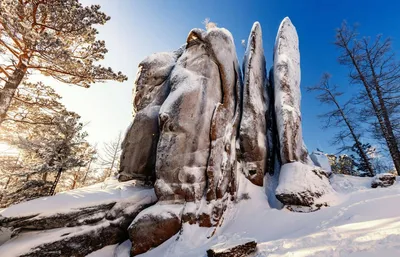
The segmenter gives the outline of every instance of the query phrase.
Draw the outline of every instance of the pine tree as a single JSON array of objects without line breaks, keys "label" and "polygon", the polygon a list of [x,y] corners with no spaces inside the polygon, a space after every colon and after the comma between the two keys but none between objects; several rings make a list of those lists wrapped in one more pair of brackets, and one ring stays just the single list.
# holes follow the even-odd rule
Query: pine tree
[{"label": "pine tree", "polygon": [[56,117],[56,125],[51,126],[47,126],[45,131],[41,126],[35,127],[27,138],[20,138],[17,145],[22,151],[26,160],[31,160],[24,165],[30,165],[33,174],[40,173],[55,173],[55,179],[48,195],[53,195],[62,173],[76,167],[84,167],[90,159],[90,147],[86,140],[87,133],[83,131],[83,124],[78,121],[80,117],[76,114],[70,112],[70,115]]},{"label": "pine tree", "polygon": [[34,72],[49,76],[61,82],[86,87],[93,83],[109,80],[123,81],[127,79],[121,72],[116,73],[110,68],[103,67],[95,63],[105,58],[107,51],[104,40],[95,40],[98,32],[95,26],[104,24],[111,18],[100,11],[100,5],[94,5],[85,7],[77,0],[54,0],[50,1],[36,0],[1,0],[0,5],[0,55],[2,62],[0,66],[0,108],[0,124],[5,120],[6,114],[17,89],[26,76]]},{"label": "pine tree", "polygon": [[[357,169],[359,172],[363,172],[368,174],[371,177],[375,175],[375,172],[371,173],[370,171],[370,167],[372,167],[371,163],[371,159],[368,155],[371,151],[372,146],[368,143],[364,143],[366,144],[361,144],[360,146],[355,144],[352,147],[352,151],[357,154],[357,156],[351,155],[351,157],[354,161],[354,165]],[[363,155],[367,156],[365,157],[367,158],[362,158]],[[360,152],[360,148],[361,150],[363,152]]]},{"label": "pine tree", "polygon": [[[79,115],[73,112],[69,112],[60,101],[61,97],[50,87],[40,82],[36,83],[23,83],[17,91],[15,96],[12,101],[9,111],[0,131],[0,141],[15,146],[20,153],[20,163],[22,163],[22,168],[15,172],[9,174],[16,183],[12,187],[19,188],[25,183],[41,183],[46,186],[50,180],[53,180],[54,190],[60,179],[61,173],[72,171],[76,167],[84,166],[92,157],[94,153],[93,148],[85,141],[86,133],[82,132],[83,124],[79,122]],[[45,193],[49,194],[49,187]],[[69,187],[64,187],[61,189],[69,189]],[[36,197],[41,195],[37,192]]]}]

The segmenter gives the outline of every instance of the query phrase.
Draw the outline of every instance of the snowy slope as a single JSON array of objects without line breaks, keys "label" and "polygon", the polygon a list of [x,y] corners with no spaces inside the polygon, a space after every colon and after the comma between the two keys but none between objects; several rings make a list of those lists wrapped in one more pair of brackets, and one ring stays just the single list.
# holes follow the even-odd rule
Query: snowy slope
[{"label": "snowy slope", "polygon": [[134,181],[130,181],[121,183],[116,180],[110,180],[104,183],[101,183],[90,186],[56,194],[55,196],[49,197],[43,197],[11,206],[0,211],[0,215],[4,217],[20,217],[32,215],[39,213],[41,217],[48,216],[58,213],[67,213],[75,209],[109,203],[136,195],[136,193],[143,190],[143,188],[136,186]]},{"label": "snowy slope", "polygon": [[[336,191],[340,200],[337,205],[310,213],[293,213],[284,209],[280,210],[269,208],[268,202],[262,189],[247,182],[245,191],[249,191],[251,199],[242,201],[233,209],[228,209],[222,227],[218,228],[215,235],[209,239],[206,238],[213,232],[213,228],[201,228],[186,224],[182,235],[173,237],[160,246],[140,256],[145,257],[168,256],[187,256],[200,257],[206,256],[206,250],[215,244],[248,238],[255,238],[259,244],[256,256],[352,256],[382,256],[389,257],[400,256],[400,182],[391,187],[374,189],[370,188],[371,178],[363,178],[340,175],[333,175],[331,179],[332,186]],[[122,245],[118,247],[118,257],[124,257],[129,256],[129,240]],[[102,255],[103,250],[96,252],[89,257],[105,257],[113,255]]]}]

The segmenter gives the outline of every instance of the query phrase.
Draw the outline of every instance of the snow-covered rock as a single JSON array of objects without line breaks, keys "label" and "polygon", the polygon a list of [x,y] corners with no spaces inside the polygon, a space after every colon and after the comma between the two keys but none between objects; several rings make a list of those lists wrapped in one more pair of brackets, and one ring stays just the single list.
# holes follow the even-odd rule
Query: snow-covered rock
[{"label": "snow-covered rock", "polygon": [[181,220],[183,205],[177,204],[173,205],[169,204],[165,205],[161,204],[157,204],[142,212],[137,216],[128,229],[130,239],[132,243],[131,256],[135,256],[146,252],[150,249],[158,246],[179,232],[181,228]]},{"label": "snow-covered rock", "polygon": [[110,185],[98,185],[74,190],[62,193],[49,197],[44,197],[15,205],[3,210],[0,214],[0,234],[6,233],[14,238],[7,241],[1,236],[3,243],[0,247],[1,256],[83,256],[102,247],[122,242],[127,239],[127,229],[129,225],[139,212],[152,204],[157,200],[153,189],[139,186],[133,181],[121,183],[114,183]]},{"label": "snow-covered rock", "polygon": [[373,179],[371,183],[371,187],[373,188],[382,187],[388,187],[393,185],[396,181],[396,176],[390,173],[380,173],[382,174],[377,174]]},{"label": "snow-covered rock", "polygon": [[328,173],[326,174],[331,174],[332,172],[330,163],[328,158],[325,153],[322,152],[317,150],[318,151],[313,151],[310,157],[315,166],[317,166],[319,167],[326,172]]},{"label": "snow-covered rock", "polygon": [[203,197],[205,190],[207,201],[222,199],[228,191],[233,193],[235,189],[236,157],[235,144],[240,112],[240,71],[236,56],[235,47],[230,32],[224,29],[216,28],[206,31],[195,29],[190,32],[187,41],[186,47],[173,70],[170,77],[171,91],[160,110],[160,124],[161,132],[157,150],[157,161],[156,165],[157,179],[155,186],[155,191],[160,201],[200,202]]},{"label": "snow-covered rock", "polygon": [[186,47],[170,75],[170,80],[171,91],[160,110],[160,138],[158,143],[156,168],[157,178],[155,185],[156,193],[160,201],[169,200],[193,201],[202,199],[206,184],[206,172],[210,149],[211,122],[216,105],[222,98],[218,65],[210,57],[211,51],[205,38],[207,33],[201,30],[193,30],[188,35]]},{"label": "snow-covered rock", "polygon": [[301,97],[300,86],[301,75],[300,74],[300,57],[298,36],[295,28],[287,16],[281,23],[277,34],[274,51],[273,75],[274,85],[274,91],[275,111],[277,126],[277,131],[279,135],[280,153],[282,164],[298,161],[306,162],[308,154],[306,150],[303,146],[301,119],[300,104]]},{"label": "snow-covered rock", "polygon": [[331,201],[335,201],[335,195],[326,173],[318,167],[314,167],[298,162],[284,164],[281,168],[279,182],[279,184],[276,190],[276,197],[291,210],[301,212],[318,210],[321,206],[329,206]]},{"label": "snow-covered rock", "polygon": [[177,59],[181,55],[182,49],[174,52],[167,52],[154,54],[148,57],[140,63],[134,89],[134,108],[135,116],[133,122],[128,130],[122,145],[122,150],[119,175],[119,180],[124,181],[132,179],[139,179],[146,182],[154,182],[155,178],[155,172],[156,152],[159,135],[159,113],[160,107],[167,97],[170,90],[170,83],[168,79]]},{"label": "snow-covered rock", "polygon": [[266,167],[270,165],[267,161],[268,148],[267,135],[267,123],[266,116],[269,104],[269,98],[267,94],[267,87],[266,64],[263,46],[261,26],[258,22],[255,22],[252,28],[247,42],[248,42],[244,59],[243,68],[244,77],[243,80],[243,103],[239,137],[240,145],[240,159],[242,163],[243,171],[251,182],[262,187]]},{"label": "snow-covered rock", "polygon": [[[236,186],[236,138],[240,119],[241,87],[241,73],[232,36],[229,31],[222,28],[213,28],[206,31],[194,29],[189,33],[185,45],[177,55],[160,57],[157,54],[143,62],[137,79],[138,93],[135,99],[135,105],[140,109],[124,142],[124,154],[121,161],[129,164],[122,166],[120,176],[124,179],[143,174],[149,175],[150,169],[141,168],[154,162],[148,160],[155,160],[156,181],[154,187],[159,203],[146,211],[146,218],[136,220],[129,231],[133,239],[132,254],[138,254],[166,240],[180,229],[182,217],[160,219],[155,207],[173,203],[177,206],[184,206],[184,221],[197,223],[201,226],[216,226],[220,219],[230,197],[235,195]],[[142,229],[152,222],[167,227],[171,225],[174,229],[163,235],[161,239],[147,240],[139,245],[135,243],[141,235]],[[151,88],[155,85],[162,85],[157,87],[163,93],[160,101],[150,99],[158,96]],[[147,130],[145,135],[141,137],[137,129]],[[146,94],[150,94],[148,102],[145,98]],[[149,231],[149,237],[158,235],[152,235]],[[133,167],[130,171],[127,167]],[[164,90],[163,86],[169,88]]]}]

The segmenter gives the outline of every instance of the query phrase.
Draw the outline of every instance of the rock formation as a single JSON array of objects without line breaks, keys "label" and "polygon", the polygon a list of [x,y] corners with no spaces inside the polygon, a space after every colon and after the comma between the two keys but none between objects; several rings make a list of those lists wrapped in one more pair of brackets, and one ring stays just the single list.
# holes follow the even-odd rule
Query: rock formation
[{"label": "rock formation", "polygon": [[[174,63],[173,67],[167,69],[164,65],[150,67],[145,70],[155,69],[147,74],[157,73],[162,75],[161,83],[169,89],[164,97],[160,108],[154,108],[151,117],[153,126],[151,131],[146,133],[159,134],[158,141],[153,146],[156,150],[146,151],[146,161],[156,156],[155,170],[156,176],[154,187],[159,201],[157,205],[146,211],[146,216],[135,220],[129,230],[130,237],[135,242],[132,250],[132,254],[139,254],[161,243],[179,231],[181,218],[184,222],[197,223],[201,226],[213,226],[217,224],[226,206],[227,197],[235,192],[236,184],[236,139],[240,117],[240,104],[241,76],[232,35],[225,29],[216,28],[208,31],[194,29],[189,34],[185,46],[175,60],[168,61],[168,64]],[[134,137],[136,129],[148,126],[147,121],[136,117],[123,147],[134,150],[124,150],[123,162],[132,163],[121,168],[122,179],[136,177],[140,173],[150,174],[151,170],[135,170],[134,162],[138,156],[132,154],[137,150],[146,149],[150,146],[141,147],[140,142],[132,146],[125,143],[129,138]],[[158,231],[148,228],[168,225],[173,220],[179,220],[179,226],[172,226],[164,236],[157,235]],[[143,82],[142,76],[151,81],[142,70],[136,83],[143,86],[137,90],[148,91],[145,87],[153,84]],[[173,219],[157,213],[160,209],[168,213],[170,209],[180,208],[183,212],[175,213]],[[211,207],[200,211],[198,206],[205,201]],[[150,237],[159,238],[156,240],[145,240],[140,236],[144,232]],[[151,100],[158,94],[148,95],[148,102],[162,102]],[[135,104],[139,106],[136,99],[141,100],[142,95],[136,95]],[[155,56],[154,63],[164,63],[156,60],[162,56]],[[135,160],[131,162],[130,153]],[[157,115],[158,123],[153,120]],[[169,70],[169,75],[163,72]],[[126,169],[129,165],[132,169]]]},{"label": "rock formation", "polygon": [[[191,30],[184,46],[175,52],[153,54],[140,63],[134,90],[134,119],[123,141],[119,181],[131,180],[152,186],[143,197],[136,197],[76,208],[65,213],[59,212],[48,215],[37,213],[30,215],[0,218],[3,227],[15,234],[27,229],[43,230],[58,229],[65,226],[70,227],[58,232],[56,240],[42,242],[19,256],[34,256],[39,252],[52,256],[81,256],[109,244],[114,244],[128,238],[132,241],[131,256],[138,255],[158,246],[176,234],[183,235],[187,226],[213,227],[209,236],[213,236],[224,221],[224,212],[234,209],[236,202],[246,198],[246,187],[264,186],[277,204],[294,211],[314,211],[328,204],[325,197],[333,193],[326,172],[314,166],[305,148],[302,136],[300,102],[300,58],[297,32],[289,19],[285,18],[280,25],[275,45],[273,67],[267,80],[266,68],[260,23],[256,22],[251,30],[243,64],[243,82],[232,35],[226,29],[212,27],[206,31],[199,29]],[[245,254],[255,250],[256,242],[247,242],[240,246],[233,246],[228,255],[215,248],[209,252],[209,256],[236,256],[234,251]],[[11,249],[12,245],[9,240],[5,245]]]},{"label": "rock formation", "polygon": [[266,116],[268,112],[269,101],[269,97],[267,93],[267,87],[266,64],[263,47],[261,27],[257,21],[253,26],[249,37],[243,65],[244,80],[243,87],[243,105],[241,118],[239,139],[240,145],[240,158],[244,173],[248,179],[258,186],[263,186],[264,174],[268,165],[267,154],[271,154],[271,150],[268,149],[267,132],[267,123]]},{"label": "rock formation", "polygon": [[[296,30],[289,19],[285,18],[280,26],[275,46],[273,69],[270,80],[272,85],[268,87],[260,23],[255,22],[250,33],[243,65],[244,81],[243,85],[232,36],[226,29],[212,28],[207,31],[193,29],[188,35],[185,46],[179,51],[169,54],[156,54],[141,63],[136,86],[135,106],[138,112],[123,145],[124,151],[121,169],[121,180],[156,176],[154,187],[159,202],[136,218],[129,228],[129,234],[133,244],[131,255],[140,254],[160,244],[181,230],[181,222],[208,227],[220,225],[221,218],[231,200],[236,199],[238,167],[252,183],[262,187],[266,171],[272,174],[279,167],[274,160],[280,160],[284,171],[284,180],[301,175],[312,180],[313,187],[307,187],[307,182],[295,192],[280,180],[275,196],[291,209],[298,210],[293,206],[306,206],[311,210],[326,204],[317,200],[329,192],[329,182],[315,167],[309,166],[311,162],[303,143],[301,128],[300,97],[300,57]],[[164,228],[162,234],[155,228]],[[160,215],[161,211],[171,215]],[[296,184],[300,181],[291,181]]]},{"label": "rock formation", "polygon": [[302,135],[300,104],[301,95],[300,88],[300,57],[298,37],[296,30],[289,18],[286,17],[281,23],[277,34],[274,51],[273,77],[274,91],[275,113],[276,122],[280,151],[280,158],[282,166],[280,170],[279,184],[276,190],[276,196],[288,209],[301,212],[318,210],[322,206],[328,206],[325,196],[330,194],[334,191],[330,185],[327,172],[315,167],[305,148]]},{"label": "rock formation", "polygon": [[289,18],[286,17],[282,22],[278,30],[275,44],[273,70],[275,111],[280,148],[280,156],[282,164],[298,161],[305,162],[308,156],[307,152],[303,147],[303,143],[301,123],[300,100],[301,100],[300,83],[301,78],[300,71],[300,57],[298,37],[296,30]]},{"label": "rock formation", "polygon": [[158,119],[160,107],[168,96],[170,89],[170,85],[168,79],[177,59],[182,54],[180,50],[170,53],[159,53],[151,55],[141,62],[139,66],[134,90],[135,94],[133,107],[135,114],[134,120],[126,135],[122,145],[123,151],[121,155],[120,170],[120,181],[126,181],[132,179],[136,179],[148,182],[154,182],[155,178],[155,172],[156,152],[159,135],[159,128]]}]

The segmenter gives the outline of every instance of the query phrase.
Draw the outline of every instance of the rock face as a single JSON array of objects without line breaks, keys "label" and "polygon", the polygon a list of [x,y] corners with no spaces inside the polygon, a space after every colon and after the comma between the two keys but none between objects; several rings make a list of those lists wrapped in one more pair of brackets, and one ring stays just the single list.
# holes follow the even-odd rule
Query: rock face
[{"label": "rock face", "polygon": [[383,173],[375,176],[372,181],[371,186],[372,188],[383,187],[387,187],[393,185],[396,181],[396,176],[390,173]]},{"label": "rock face", "polygon": [[234,241],[223,243],[215,245],[208,250],[207,252],[207,256],[210,257],[243,257],[248,256],[253,253],[257,250],[257,244],[255,240],[251,239],[242,239]]},{"label": "rock face", "polygon": [[280,25],[276,39],[274,51],[273,77],[274,83],[274,90],[275,112],[277,124],[277,131],[279,136],[280,152],[280,156],[282,164],[298,161],[306,162],[308,154],[303,145],[301,121],[300,102],[301,98],[300,85],[301,76],[300,75],[300,58],[298,38],[296,30],[289,18],[285,18]]},{"label": "rock face", "polygon": [[266,168],[269,164],[267,158],[268,153],[271,154],[268,148],[267,131],[267,123],[266,116],[268,112],[269,101],[269,97],[267,93],[267,87],[266,64],[264,53],[262,38],[262,33],[260,24],[257,21],[253,26],[249,37],[243,65],[243,71],[244,75],[243,82],[243,103],[242,116],[240,126],[240,148],[243,171],[247,178],[256,185],[262,186]]},{"label": "rock face", "polygon": [[120,174],[120,180],[124,181],[132,179],[136,179],[148,182],[154,182],[155,178],[155,173],[156,151],[159,138],[159,113],[160,107],[167,97],[170,91],[170,83],[168,79],[177,59],[181,54],[181,50],[170,53],[160,53],[154,54],[148,57],[140,63],[135,84],[134,112],[136,112],[134,120],[122,144],[123,151],[121,155]]},{"label": "rock face", "polygon": [[[220,69],[224,69],[213,50],[213,40],[221,40],[220,45],[231,39],[218,30],[207,32],[195,29],[189,33],[186,48],[171,74],[171,91],[160,111],[160,127],[161,133],[157,153],[157,162],[156,166],[157,178],[155,189],[160,200],[176,200],[192,202],[201,199],[205,190],[207,181],[206,173],[210,155],[210,146],[213,139],[213,121],[218,112],[218,105],[230,96],[223,96],[224,79]],[[227,49],[234,52],[234,49]]]}]

